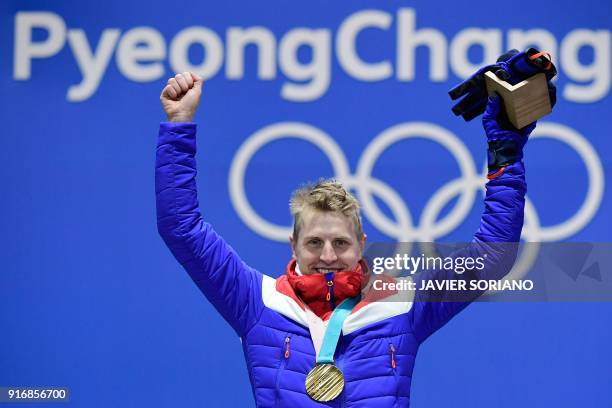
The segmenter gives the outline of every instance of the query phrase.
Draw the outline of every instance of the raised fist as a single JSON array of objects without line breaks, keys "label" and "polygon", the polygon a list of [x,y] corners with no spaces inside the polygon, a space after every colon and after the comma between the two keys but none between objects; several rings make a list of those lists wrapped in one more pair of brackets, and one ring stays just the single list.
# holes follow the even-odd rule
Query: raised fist
[{"label": "raised fist", "polygon": [[195,73],[185,72],[169,79],[160,96],[160,100],[163,108],[167,116],[167,120],[171,122],[192,122],[195,113],[199,105],[202,89],[203,79]]}]

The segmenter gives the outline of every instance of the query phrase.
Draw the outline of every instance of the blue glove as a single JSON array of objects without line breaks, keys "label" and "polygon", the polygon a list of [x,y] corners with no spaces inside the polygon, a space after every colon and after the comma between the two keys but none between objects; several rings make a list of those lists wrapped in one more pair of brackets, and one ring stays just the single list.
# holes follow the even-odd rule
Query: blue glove
[{"label": "blue glove", "polygon": [[482,120],[488,143],[488,164],[489,172],[494,172],[506,166],[523,159],[523,148],[529,136],[536,126],[536,121],[519,130],[513,127],[509,121],[502,107],[502,99],[498,96],[494,96],[487,99],[486,109],[483,116]]},{"label": "blue glove", "polygon": [[453,106],[452,110],[455,115],[463,117],[465,121],[470,121],[484,112],[487,102],[487,93],[485,79],[485,73],[489,71],[493,72],[501,79],[514,85],[540,72],[545,73],[548,84],[552,107],[556,101],[556,88],[550,81],[556,74],[556,69],[554,65],[546,55],[533,48],[531,48],[524,52],[520,52],[514,49],[500,56],[495,64],[489,65],[482,68],[473,75],[449,91],[450,99],[455,100],[464,96],[458,103]]}]

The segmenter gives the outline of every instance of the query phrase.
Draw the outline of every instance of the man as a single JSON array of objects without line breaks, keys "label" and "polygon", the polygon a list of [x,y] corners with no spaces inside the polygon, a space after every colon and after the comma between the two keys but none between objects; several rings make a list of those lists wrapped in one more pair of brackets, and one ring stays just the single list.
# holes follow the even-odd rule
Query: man
[{"label": "man", "polygon": [[[183,73],[171,78],[161,94],[161,101],[168,120],[160,125],[156,167],[156,187],[159,232],[178,261],[183,265],[200,289],[241,338],[256,404],[262,407],[279,406],[283,407],[334,406],[373,407],[408,406],[412,373],[418,348],[423,341],[465,307],[473,297],[459,302],[430,302],[426,292],[395,292],[378,301],[359,297],[368,279],[368,268],[362,257],[366,236],[362,230],[357,200],[337,182],[323,181],[296,191],[291,199],[291,211],[294,218],[294,231],[290,239],[293,256],[284,274],[278,280],[262,274],[242,262],[238,255],[203,219],[198,208],[196,189],[195,138],[196,126],[192,121],[198,106],[202,89],[202,79],[193,73]],[[497,121],[501,102],[494,98],[489,100],[483,121],[490,146],[510,146],[514,154],[504,156],[503,162],[490,155],[490,172],[481,224],[473,239],[478,245],[490,242],[515,243],[519,241],[523,220],[525,186],[522,148],[535,123],[521,130],[502,128]],[[510,270],[515,252],[494,258],[480,277],[498,279]]]}]

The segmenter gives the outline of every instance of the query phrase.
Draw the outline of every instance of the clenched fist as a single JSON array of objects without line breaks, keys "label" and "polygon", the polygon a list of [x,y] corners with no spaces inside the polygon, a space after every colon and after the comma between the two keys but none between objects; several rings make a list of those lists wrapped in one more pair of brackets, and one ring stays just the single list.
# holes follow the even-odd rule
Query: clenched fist
[{"label": "clenched fist", "polygon": [[195,73],[185,72],[169,79],[160,96],[161,103],[169,122],[192,122],[195,113],[199,105],[202,89],[203,79]]}]

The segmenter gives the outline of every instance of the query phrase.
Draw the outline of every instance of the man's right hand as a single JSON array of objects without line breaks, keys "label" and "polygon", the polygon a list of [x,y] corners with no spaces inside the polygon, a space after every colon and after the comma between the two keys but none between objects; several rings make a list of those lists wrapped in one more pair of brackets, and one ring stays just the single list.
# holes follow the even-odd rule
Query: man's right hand
[{"label": "man's right hand", "polygon": [[194,73],[186,72],[169,79],[160,96],[160,100],[169,122],[192,122],[200,102],[203,81],[201,77]]}]

